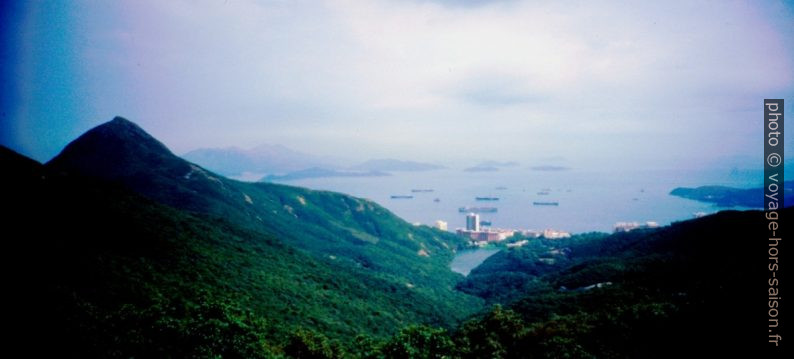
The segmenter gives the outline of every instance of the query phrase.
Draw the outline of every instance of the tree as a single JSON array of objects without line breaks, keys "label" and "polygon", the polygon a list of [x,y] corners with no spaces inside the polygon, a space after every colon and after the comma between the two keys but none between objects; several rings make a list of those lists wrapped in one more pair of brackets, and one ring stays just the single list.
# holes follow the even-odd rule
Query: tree
[{"label": "tree", "polygon": [[401,331],[388,342],[384,346],[381,351],[386,358],[417,358],[421,359],[448,358],[452,356],[454,352],[454,344],[445,330],[426,326],[409,326]]},{"label": "tree", "polygon": [[288,343],[284,349],[285,354],[293,358],[308,359],[322,359],[341,358],[343,355],[341,348],[335,343],[331,342],[323,335],[307,329],[299,329],[290,336]]},{"label": "tree", "polygon": [[509,353],[517,352],[516,347],[520,339],[526,332],[525,324],[516,313],[511,310],[505,310],[499,305],[495,305],[489,313],[483,319],[467,322],[461,329],[456,338],[461,351],[461,356],[465,358],[507,358]]}]

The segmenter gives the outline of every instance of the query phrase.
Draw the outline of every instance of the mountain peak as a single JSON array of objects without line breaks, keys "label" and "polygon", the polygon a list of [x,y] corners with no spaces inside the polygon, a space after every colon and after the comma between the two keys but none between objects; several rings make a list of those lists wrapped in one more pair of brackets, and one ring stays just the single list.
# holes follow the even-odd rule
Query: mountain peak
[{"label": "mountain peak", "polygon": [[160,149],[170,152],[163,144],[158,141],[139,126],[133,122],[123,117],[117,116],[111,120],[94,128],[73,142],[76,142],[87,135],[94,134],[101,134],[105,136],[115,136],[122,140],[131,140],[129,139],[145,140],[147,145],[152,145],[158,147],[163,147]]},{"label": "mountain peak", "polygon": [[123,117],[119,116],[116,116],[111,120],[102,125],[122,126],[140,128],[138,125],[127,119]]},{"label": "mountain peak", "polygon": [[113,179],[133,175],[144,175],[152,170],[171,169],[177,169],[181,172],[186,172],[189,164],[176,156],[163,144],[149,134],[136,124],[122,117],[117,116],[112,120],[96,127],[88,131],[66,146],[60,154],[47,163],[48,167],[64,172],[76,172],[93,176]]}]

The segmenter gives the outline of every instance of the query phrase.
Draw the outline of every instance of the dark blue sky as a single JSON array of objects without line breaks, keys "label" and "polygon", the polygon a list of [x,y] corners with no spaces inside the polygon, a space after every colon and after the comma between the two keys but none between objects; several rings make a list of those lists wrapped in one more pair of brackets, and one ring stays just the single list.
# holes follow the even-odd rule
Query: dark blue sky
[{"label": "dark blue sky", "polygon": [[359,159],[370,157],[415,158],[439,162],[496,159],[535,163],[547,158],[565,158],[574,165],[647,166],[752,166],[762,152],[761,101],[765,96],[789,98],[787,116],[794,105],[794,35],[791,2],[680,2],[627,5],[621,2],[577,3],[506,1],[475,1],[459,7],[445,1],[228,1],[119,1],[33,2],[1,5],[0,37],[0,143],[44,162],[82,132],[119,114],[138,123],[180,154],[199,147],[241,146],[277,143],[305,152]]}]

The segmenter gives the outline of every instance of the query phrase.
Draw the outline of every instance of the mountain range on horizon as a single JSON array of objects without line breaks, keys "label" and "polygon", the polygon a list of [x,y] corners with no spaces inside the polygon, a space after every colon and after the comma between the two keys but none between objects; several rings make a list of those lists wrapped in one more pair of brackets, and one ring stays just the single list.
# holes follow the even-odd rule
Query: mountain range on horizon
[{"label": "mountain range on horizon", "polygon": [[313,167],[329,167],[333,168],[340,167],[339,160],[328,157],[317,156],[293,150],[285,146],[278,144],[273,145],[263,144],[249,149],[242,149],[237,147],[215,148],[201,148],[184,153],[183,158],[226,176],[238,176],[248,172],[274,174],[291,172]]},{"label": "mountain range on horizon", "polygon": [[240,177],[247,173],[265,175],[271,180],[276,179],[287,180],[305,178],[349,176],[358,174],[367,175],[378,175],[379,173],[425,171],[444,168],[443,166],[415,161],[393,159],[389,158],[373,159],[351,166],[345,164],[346,161],[328,156],[317,156],[293,150],[283,145],[264,144],[248,149],[241,149],[236,147],[216,148],[202,148],[187,152],[182,156],[187,160],[225,176]]}]

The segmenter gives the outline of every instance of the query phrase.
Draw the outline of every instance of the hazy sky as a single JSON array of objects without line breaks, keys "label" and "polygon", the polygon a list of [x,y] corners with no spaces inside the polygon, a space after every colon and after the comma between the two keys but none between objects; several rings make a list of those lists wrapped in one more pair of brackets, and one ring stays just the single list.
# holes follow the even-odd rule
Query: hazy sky
[{"label": "hazy sky", "polygon": [[[0,122],[0,143],[45,162],[77,135],[119,114],[139,124],[179,154],[201,147],[250,146],[276,142],[300,151],[359,159],[386,157],[444,162],[462,159],[516,160],[530,165],[560,157],[573,166],[584,164],[683,166],[723,163],[762,165],[762,98],[786,98],[786,116],[794,122],[794,3],[713,1],[607,2],[577,1],[281,1],[133,1],[31,2],[0,6]],[[785,140],[792,146],[792,125]]]}]

